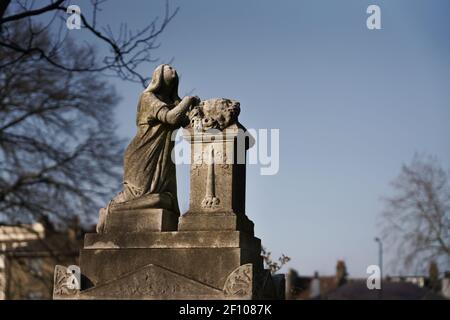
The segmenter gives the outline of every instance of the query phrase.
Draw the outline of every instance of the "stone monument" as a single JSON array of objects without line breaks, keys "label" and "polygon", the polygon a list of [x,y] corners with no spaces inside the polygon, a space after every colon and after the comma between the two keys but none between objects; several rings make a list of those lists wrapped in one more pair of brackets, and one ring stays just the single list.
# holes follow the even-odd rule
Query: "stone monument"
[{"label": "stone monument", "polygon": [[[276,298],[274,285],[269,272],[263,268],[260,239],[254,237],[253,222],[245,215],[246,150],[254,143],[238,120],[240,109],[238,101],[226,99],[214,99],[202,101],[196,97],[178,98],[178,76],[175,70],[167,64],[156,67],[149,87],[140,96],[137,111],[137,134],[125,152],[123,190],[104,208],[100,210],[97,233],[87,234],[80,255],[81,287],[75,291],[65,289],[67,273],[61,265],[56,267],[54,294],[54,299],[241,299]],[[191,147],[190,189],[189,210],[180,217],[176,191],[175,166],[171,159],[173,131],[182,127],[185,138]]]}]

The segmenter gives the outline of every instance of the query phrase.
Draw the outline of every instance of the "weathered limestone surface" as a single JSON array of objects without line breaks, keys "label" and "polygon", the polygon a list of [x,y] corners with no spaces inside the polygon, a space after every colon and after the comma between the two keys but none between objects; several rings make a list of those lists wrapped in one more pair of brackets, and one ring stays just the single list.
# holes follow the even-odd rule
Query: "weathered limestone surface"
[{"label": "weathered limestone surface", "polygon": [[105,225],[104,234],[121,234],[125,232],[134,233],[138,233],[156,231],[173,231],[177,230],[178,219],[178,215],[170,211],[163,209],[154,209],[151,208],[147,209],[140,209],[116,211],[111,212]]},{"label": "weathered limestone surface", "polygon": [[253,235],[253,222],[248,219],[245,213],[246,149],[252,145],[252,139],[241,124],[235,123],[222,131],[212,130],[207,132],[197,131],[191,128],[184,131],[184,136],[191,146],[190,200],[188,212],[180,218],[178,230],[182,231],[203,230],[239,230]]},{"label": "weathered limestone surface", "polygon": [[[153,264],[149,264],[131,272],[122,275],[111,281],[107,281],[99,285],[84,290],[61,291],[60,288],[55,288],[54,295],[54,299],[82,299],[86,300],[97,299],[207,299],[251,299],[256,298],[261,299],[274,297],[266,294],[276,291],[275,285],[268,271],[261,273],[255,273],[255,267],[251,264],[242,265],[232,271],[226,279],[222,289],[218,289],[209,285],[192,279],[166,268]],[[59,273],[55,273],[55,281],[61,282],[66,278],[59,276],[68,272],[65,267],[59,266]]]},{"label": "weathered limestone surface", "polygon": [[[252,139],[237,120],[240,110],[238,101],[220,98],[203,101],[188,109],[197,99],[187,99],[188,103],[180,102],[179,110],[186,110],[184,135],[191,147],[190,193],[189,210],[180,217],[174,202],[176,191],[174,186],[159,189],[160,193],[149,192],[136,196],[136,188],[130,188],[130,182],[125,181],[123,192],[114,198],[108,206],[101,211],[97,234],[86,234],[84,246],[80,253],[81,287],[77,292],[64,289],[64,271],[60,267],[55,275],[55,299],[237,299],[276,298],[275,287],[269,272],[263,268],[261,253],[261,241],[254,236],[254,224],[245,214],[246,151],[253,144]],[[133,178],[145,185],[145,179],[138,174],[148,172],[133,162]],[[150,113],[151,122],[145,125],[151,127],[152,123],[169,119],[165,116],[159,120],[161,111]],[[167,163],[166,158],[161,164],[153,163],[152,174],[158,174]],[[155,100],[150,100],[156,109],[161,107]],[[172,179],[173,174],[165,173],[163,178]],[[160,68],[160,76],[165,78],[164,68]],[[149,181],[166,181],[149,177]],[[154,85],[152,93],[161,89]],[[167,81],[173,81],[169,72]],[[140,107],[147,103],[144,97]],[[163,157],[170,151],[165,149]],[[169,117],[170,108],[165,111]]]},{"label": "weathered limestone surface", "polygon": [[246,249],[238,247],[224,247],[220,248],[208,247],[203,248],[172,248],[112,249],[84,249],[81,253],[81,265],[83,274],[88,281],[82,284],[83,288],[94,286],[116,279],[122,275],[138,269],[143,266],[150,264],[155,264],[183,275],[191,279],[214,287],[218,289],[222,288],[228,275],[235,269],[240,266],[247,263],[252,263],[255,267],[262,266],[262,262],[260,254],[257,250]]},{"label": "weathered limestone surface", "polygon": [[147,232],[149,233],[108,234],[101,235],[97,234],[87,234],[85,238],[84,247],[85,250],[92,249],[135,249],[149,248],[153,249],[176,248],[238,248],[249,249],[260,246],[260,240],[243,232],[235,231],[226,231],[221,230],[217,231],[196,231],[174,232]]}]

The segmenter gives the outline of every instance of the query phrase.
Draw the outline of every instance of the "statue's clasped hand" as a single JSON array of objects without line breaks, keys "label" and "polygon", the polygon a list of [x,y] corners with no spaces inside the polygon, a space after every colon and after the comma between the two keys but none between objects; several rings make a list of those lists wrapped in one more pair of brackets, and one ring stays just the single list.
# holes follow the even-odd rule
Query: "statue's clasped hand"
[{"label": "statue's clasped hand", "polygon": [[201,100],[198,96],[187,96],[183,99],[187,99],[188,100],[189,110],[190,112],[194,107],[199,105]]}]

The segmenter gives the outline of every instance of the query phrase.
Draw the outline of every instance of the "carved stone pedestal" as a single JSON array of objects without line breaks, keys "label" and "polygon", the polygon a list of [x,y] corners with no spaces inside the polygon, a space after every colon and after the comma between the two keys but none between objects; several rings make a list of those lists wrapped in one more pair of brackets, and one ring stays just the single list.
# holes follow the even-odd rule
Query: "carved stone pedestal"
[{"label": "carved stone pedestal", "polygon": [[253,223],[245,214],[246,153],[252,143],[252,137],[248,135],[244,127],[237,122],[223,131],[213,130],[206,132],[196,132],[191,129],[184,131],[184,137],[191,146],[190,199],[188,212],[180,218],[178,230],[239,230],[253,235]]}]

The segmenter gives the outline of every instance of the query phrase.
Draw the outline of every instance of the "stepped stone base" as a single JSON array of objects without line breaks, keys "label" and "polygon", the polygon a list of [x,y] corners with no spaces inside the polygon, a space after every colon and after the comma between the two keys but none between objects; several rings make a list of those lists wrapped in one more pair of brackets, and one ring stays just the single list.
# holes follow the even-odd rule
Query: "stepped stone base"
[{"label": "stepped stone base", "polygon": [[[276,298],[273,294],[275,291],[275,287],[268,271],[261,273],[256,273],[252,264],[246,264],[239,267],[229,274],[222,289],[218,289],[206,284],[189,278],[183,275],[157,265],[149,264],[135,271],[123,275],[115,279],[85,290],[77,291],[73,291],[69,293],[55,292],[53,298],[58,300],[73,299],[87,300],[98,299],[141,299],[156,300],[171,299],[175,300],[180,299],[193,299],[197,300],[208,299],[212,299],[216,300],[223,299],[244,300],[259,298]],[[60,270],[64,270],[62,266],[57,266]]]},{"label": "stepped stone base", "polygon": [[[86,234],[85,245],[80,255],[81,277],[81,290],[74,294],[60,294],[65,290],[55,290],[55,299],[228,299],[276,298],[274,285],[268,271],[263,269],[260,240],[249,234],[239,231],[218,230],[213,231],[142,232],[138,233],[106,234]],[[55,279],[55,284],[59,282]]]},{"label": "stepped stone base", "polygon": [[140,233],[118,234],[114,235],[110,234],[85,234],[84,250],[103,249],[165,249],[196,248],[231,248],[254,249],[260,248],[261,244],[260,239],[239,231],[228,231],[219,230],[215,231],[194,231],[172,232],[154,232]]},{"label": "stepped stone base", "polygon": [[218,288],[222,288],[227,276],[236,268],[247,263],[252,263],[257,269],[262,269],[262,262],[260,254],[260,240],[237,231],[192,231],[188,232],[170,232],[131,234],[123,234],[122,237],[103,234],[86,234],[85,246],[80,255],[80,263],[82,272],[88,281],[87,286],[100,284],[117,278],[125,274],[149,264],[157,265],[184,275],[190,278]]}]

